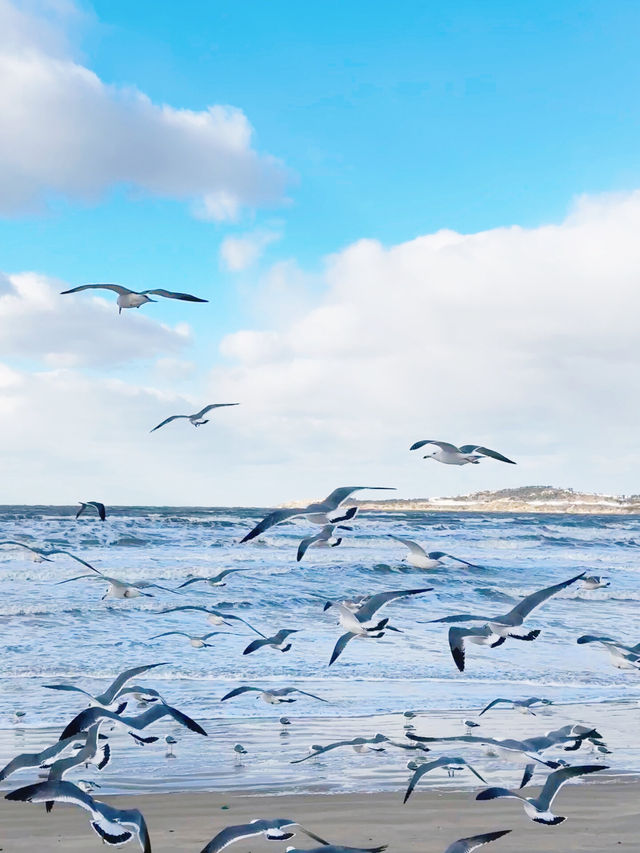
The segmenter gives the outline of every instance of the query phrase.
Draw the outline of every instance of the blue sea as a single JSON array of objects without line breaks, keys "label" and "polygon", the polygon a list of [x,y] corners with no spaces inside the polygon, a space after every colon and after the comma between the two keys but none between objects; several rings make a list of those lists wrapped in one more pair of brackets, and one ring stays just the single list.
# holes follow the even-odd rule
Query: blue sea
[{"label": "blue sea", "polygon": [[[197,584],[176,592],[148,589],[153,596],[120,601],[102,598],[107,586],[94,578],[61,585],[55,583],[85,573],[83,567],[61,555],[52,562],[36,562],[24,551],[0,547],[0,619],[4,648],[0,663],[0,767],[18,752],[37,750],[56,739],[66,722],[86,705],[82,695],[46,690],[43,683],[69,682],[97,694],[122,670],[149,663],[167,663],[138,680],[159,690],[165,699],[199,721],[210,734],[206,739],[170,724],[158,723],[159,743],[139,749],[127,735],[115,735],[115,758],[99,779],[104,791],[203,790],[337,791],[400,788],[406,783],[409,754],[390,748],[384,754],[360,755],[345,749],[293,766],[289,761],[306,755],[311,744],[379,732],[403,738],[403,710],[422,712],[414,721],[418,734],[464,734],[463,722],[494,698],[546,697],[554,702],[545,713],[526,717],[509,710],[495,710],[479,719],[483,732],[495,737],[535,735],[572,721],[597,725],[614,754],[606,759],[619,772],[634,772],[640,765],[640,748],[634,746],[640,700],[640,672],[615,670],[600,646],[576,646],[576,638],[585,633],[612,635],[633,644],[640,640],[640,517],[362,511],[339,548],[310,549],[301,563],[295,562],[299,539],[318,530],[303,520],[279,525],[255,542],[238,544],[267,509],[145,507],[111,508],[105,524],[88,514],[75,521],[72,507],[0,507],[0,538],[68,549],[109,575],[130,581],[147,580],[172,589],[192,575],[213,575],[225,568],[239,568],[220,589]],[[465,674],[456,670],[447,645],[447,625],[423,623],[455,612],[504,613],[527,593],[583,572],[608,576],[611,587],[590,592],[573,585],[534,612],[526,623],[542,632],[534,643],[509,641],[497,649],[469,646]],[[432,592],[393,603],[383,612],[402,633],[387,633],[381,641],[353,641],[331,669],[327,665],[340,629],[333,611],[323,613],[323,602],[331,599],[432,585]],[[268,648],[244,657],[242,651],[255,636],[244,626],[214,629],[202,613],[159,614],[163,608],[185,604],[214,606],[245,618],[267,635],[285,627],[299,629],[287,654]],[[391,532],[480,565],[472,569],[455,564],[428,572],[408,567],[403,546],[388,537]],[[296,686],[329,700],[326,704],[302,697],[290,705],[268,706],[251,693],[221,704],[220,697],[239,684]],[[183,637],[149,638],[171,629],[200,634],[219,629],[212,648],[194,649]],[[166,758],[165,734],[176,736],[175,758]],[[464,779],[433,775],[434,784],[462,784]],[[26,773],[2,782],[4,789],[32,778]],[[248,754],[238,763],[232,748],[240,741]],[[282,734],[278,719],[284,713],[292,723]],[[26,713],[18,724],[13,720],[16,709]]]}]

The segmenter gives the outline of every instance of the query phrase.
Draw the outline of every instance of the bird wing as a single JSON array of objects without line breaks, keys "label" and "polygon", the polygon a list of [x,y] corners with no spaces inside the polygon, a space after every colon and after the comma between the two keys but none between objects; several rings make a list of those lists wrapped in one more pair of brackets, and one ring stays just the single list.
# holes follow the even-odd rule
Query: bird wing
[{"label": "bird wing", "polygon": [[265,821],[260,820],[252,823],[225,827],[202,849],[201,853],[218,853],[226,847],[231,844],[242,839],[252,837],[260,834],[268,828]]},{"label": "bird wing", "polygon": [[75,517],[76,519],[80,517],[80,515],[84,512],[87,507],[87,503],[80,502],[80,507],[77,511]]},{"label": "bird wing", "polygon": [[151,433],[159,429],[165,425],[177,419],[187,419],[190,417],[187,415],[176,415],[168,417],[150,431]]},{"label": "bird wing", "polygon": [[513,830],[504,830],[502,831],[495,831],[461,839],[455,842],[446,849],[445,853],[468,853],[511,832]]},{"label": "bird wing", "polygon": [[458,449],[463,453],[478,453],[509,464],[517,464],[498,452],[482,446],[474,445],[464,445]]},{"label": "bird wing", "polygon": [[564,767],[549,774],[539,795],[537,801],[541,810],[545,810],[549,809],[560,788],[572,778],[597,772],[608,769],[608,768],[602,765],[581,765],[583,766]]},{"label": "bird wing", "polygon": [[439,559],[445,557],[473,568],[483,568],[483,567],[460,558],[445,552],[439,552],[435,551],[428,554],[429,557],[433,559]]},{"label": "bird wing", "polygon": [[103,522],[106,518],[106,510],[105,505],[101,502],[91,500],[87,502],[88,505],[94,507],[97,511],[100,518]]},{"label": "bird wing", "polygon": [[145,665],[129,669],[119,674],[103,694],[101,698],[103,699],[105,704],[111,704],[121,691],[125,684],[133,678],[150,670],[167,664],[166,661],[149,665]]},{"label": "bird wing", "polygon": [[333,650],[329,664],[329,666],[333,664],[343,652],[346,646],[351,639],[357,635],[353,634],[355,633],[347,632],[340,637],[337,642]]},{"label": "bird wing", "polygon": [[239,568],[230,568],[232,569],[227,569],[220,572],[219,574],[215,576],[215,581],[221,580],[227,576],[232,573],[245,571],[245,569]]},{"label": "bird wing", "polygon": [[262,639],[257,639],[251,642],[243,651],[243,655],[247,655],[252,653],[271,642],[272,638],[264,638]]},{"label": "bird wing", "polygon": [[258,536],[270,528],[290,518],[297,516],[304,515],[307,508],[288,509],[284,508],[271,512],[249,532],[240,542],[243,543],[251,540]]},{"label": "bird wing", "polygon": [[415,771],[410,781],[404,797],[403,803],[406,803],[422,776],[431,771],[431,770],[449,763],[449,759],[443,756],[419,766]]},{"label": "bird wing", "polygon": [[485,707],[481,711],[478,716],[481,716],[489,710],[495,706],[502,703],[509,703],[513,704],[512,700],[508,699],[501,698],[497,698],[491,702]]},{"label": "bird wing", "polygon": [[363,623],[368,621],[374,616],[375,612],[391,601],[395,599],[431,591],[434,588],[422,588],[406,590],[399,590],[381,593],[370,596],[363,605],[359,607],[355,614],[358,620]]},{"label": "bird wing", "polygon": [[149,640],[157,639],[166,636],[177,635],[190,638],[190,635],[184,632],[178,631],[170,631],[168,632],[164,632],[158,635],[155,635],[149,638]]},{"label": "bird wing", "polygon": [[227,403],[223,404],[210,404],[206,406],[193,417],[199,418],[203,417],[207,413],[212,410],[221,407],[225,407],[236,406],[240,403]]},{"label": "bird wing", "polygon": [[220,700],[221,702],[235,697],[243,694],[247,692],[262,692],[262,688],[253,687],[249,686],[241,686],[232,690],[223,696]]},{"label": "bird wing", "polygon": [[222,617],[222,618],[239,621],[246,625],[248,627],[254,632],[260,636],[264,638],[265,636],[263,633],[251,625],[248,621],[241,617],[231,614],[224,613],[215,611],[211,611],[214,615],[218,615]]},{"label": "bird wing", "polygon": [[412,540],[405,539],[392,534],[388,534],[389,537],[398,541],[405,545],[409,549],[410,553],[414,554],[418,556],[427,556],[425,549],[416,542]]},{"label": "bird wing", "polygon": [[339,487],[335,489],[325,498],[322,501],[309,505],[321,511],[329,511],[337,509],[353,493],[360,490],[395,490],[395,487],[379,487],[357,486],[349,486],[347,487]]},{"label": "bird wing", "polygon": [[4,796],[6,800],[37,803],[52,801],[71,803],[95,814],[96,810],[93,798],[72,783],[58,780],[43,782],[25,786],[10,792]]},{"label": "bird wing", "polygon": [[284,688],[289,692],[297,692],[301,694],[315,699],[319,701],[328,702],[328,700],[322,698],[314,694],[301,690],[297,688]]},{"label": "bird wing", "polygon": [[228,632],[214,631],[206,634],[200,638],[204,641],[216,635],[227,633]]},{"label": "bird wing", "polygon": [[562,582],[535,592],[524,598],[505,616],[504,621],[507,622],[512,621],[515,617],[523,619],[534,609],[556,593],[569,586],[584,576],[585,571],[563,582]]},{"label": "bird wing", "polygon": [[320,533],[305,538],[301,540],[298,547],[296,559],[298,562],[302,560],[308,548],[314,543],[324,538],[322,530]]},{"label": "bird wing", "polygon": [[[50,561],[43,551],[23,543],[15,541],[9,540],[0,541],[0,546],[7,545],[11,545],[20,547],[25,549],[39,556],[46,561]],[[68,553],[66,552],[59,552],[62,553]],[[54,553],[59,553],[57,552],[51,552]]]},{"label": "bird wing", "polygon": [[65,550],[53,550],[46,553],[51,555],[60,554],[66,555],[93,571],[98,571],[96,568],[84,560],[69,552]]},{"label": "bird wing", "polygon": [[183,301],[198,302],[204,303],[209,301],[189,294],[174,292],[163,289],[149,289],[151,290],[140,291],[141,295],[151,294],[161,296],[165,298],[175,299]]},{"label": "bird wing", "polygon": [[92,699],[95,698],[91,694],[86,691],[82,689],[72,685],[60,684],[43,684],[42,687],[46,689],[50,689],[62,691],[77,692],[81,693],[86,696]]},{"label": "bird wing", "polygon": [[[77,576],[58,582],[54,585],[59,585],[79,580],[80,579],[90,579],[110,581],[111,579],[105,576],[100,573],[92,575],[84,574],[86,575]],[[97,572],[99,570],[93,570]]]},{"label": "bird wing", "polygon": [[456,446],[448,442],[441,441],[435,440],[422,440],[415,443],[410,447],[410,451],[418,449],[426,445],[431,444],[435,445],[441,448],[441,449],[456,452],[459,450]]},{"label": "bird wing", "polygon": [[197,578],[192,578],[184,582],[177,587],[180,589],[195,583],[208,581],[208,578],[204,577],[195,577]]},{"label": "bird wing", "polygon": [[451,627],[448,633],[448,640],[451,653],[455,663],[459,671],[463,673],[465,666],[465,650],[464,641],[465,637],[469,636],[473,633],[473,629],[467,629]]},{"label": "bird wing", "polygon": [[133,293],[135,292],[118,284],[106,283],[96,283],[94,284],[88,284],[80,286],[61,292],[61,295],[69,294],[91,289],[107,289],[122,295]]},{"label": "bird wing", "polygon": [[86,730],[96,723],[103,719],[109,719],[130,729],[140,731],[159,719],[166,716],[170,716],[178,722],[193,731],[206,736],[204,729],[197,723],[185,714],[174,708],[165,704],[157,704],[140,715],[133,717],[125,717],[102,708],[93,707],[86,709],[79,714],[67,725],[60,738],[61,740],[75,735]]},{"label": "bird wing", "polygon": [[475,799],[480,801],[501,798],[516,798],[520,800],[524,800],[527,799],[517,792],[512,791],[508,789],[500,787],[491,787],[479,792]]}]

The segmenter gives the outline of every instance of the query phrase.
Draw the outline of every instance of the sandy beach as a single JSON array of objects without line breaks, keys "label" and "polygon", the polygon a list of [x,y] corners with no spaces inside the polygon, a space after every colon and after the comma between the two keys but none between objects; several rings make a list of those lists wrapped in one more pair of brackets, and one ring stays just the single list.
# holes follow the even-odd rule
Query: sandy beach
[{"label": "sandy beach", "polygon": [[[375,794],[270,796],[235,793],[228,795],[200,793],[107,798],[118,807],[139,807],[148,822],[154,853],[199,853],[212,837],[226,825],[241,823],[257,817],[293,817],[333,843],[368,846],[389,843],[389,853],[441,853],[456,838],[499,829],[512,829],[514,833],[495,844],[495,853],[558,853],[607,853],[637,850],[640,833],[640,784],[636,781],[614,781],[602,783],[587,783],[564,787],[555,804],[555,812],[567,816],[566,822],[556,827],[538,826],[525,818],[522,808],[514,801],[475,802],[471,793],[430,790],[416,793],[405,807],[400,792]],[[1,802],[0,807],[0,849],[5,853],[64,851],[83,853],[105,850],[99,838],[90,831],[86,813],[74,807],[58,806],[50,816],[45,815],[44,807]],[[282,845],[259,838],[233,846],[236,853],[265,850],[278,852],[288,844],[310,849],[315,844],[300,834]]]}]

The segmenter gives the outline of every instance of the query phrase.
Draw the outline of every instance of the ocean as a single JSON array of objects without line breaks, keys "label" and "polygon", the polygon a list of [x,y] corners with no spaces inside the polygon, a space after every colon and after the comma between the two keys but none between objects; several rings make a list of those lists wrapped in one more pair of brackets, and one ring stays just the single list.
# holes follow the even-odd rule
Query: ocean
[{"label": "ocean", "polygon": [[[4,640],[0,668],[0,767],[18,752],[37,750],[56,739],[66,722],[87,704],[81,695],[44,689],[46,683],[72,683],[98,693],[122,670],[150,663],[167,663],[137,681],[157,688],[167,700],[201,723],[210,735],[206,739],[170,724],[158,723],[159,742],[141,749],[126,735],[114,735],[114,759],[102,775],[89,770],[107,792],[166,790],[342,791],[396,789],[406,784],[409,753],[389,747],[384,754],[359,755],[343,749],[295,766],[289,762],[307,754],[310,745],[379,732],[403,739],[403,710],[422,712],[414,722],[418,734],[464,734],[463,722],[494,698],[545,697],[555,703],[533,717],[497,709],[480,718],[483,732],[495,737],[537,735],[570,721],[597,726],[613,752],[606,760],[618,772],[638,771],[640,747],[634,746],[640,695],[640,672],[615,670],[601,646],[577,646],[576,638],[585,633],[612,635],[632,645],[640,640],[640,516],[555,515],[394,512],[362,511],[338,548],[310,549],[301,563],[295,561],[300,538],[318,530],[303,520],[279,525],[257,541],[240,545],[240,540],[267,511],[259,509],[143,507],[111,509],[106,523],[86,514],[76,521],[71,507],[0,506],[0,538],[68,549],[113,577],[152,581],[172,590],[191,575],[213,575],[225,568],[239,568],[220,589],[197,584],[177,592],[148,588],[153,597],[102,601],[107,586],[95,578],[59,585],[55,582],[85,574],[84,567],[61,555],[52,562],[35,562],[26,552],[0,547],[0,621]],[[446,644],[448,625],[424,623],[452,613],[502,614],[527,593],[583,572],[608,576],[612,586],[589,592],[574,584],[532,613],[526,624],[542,631],[535,642],[508,641],[497,649],[468,646],[466,672],[458,673]],[[322,612],[325,600],[428,585],[433,591],[391,604],[382,612],[399,631],[374,641],[353,641],[330,669],[327,662],[341,630],[332,611]],[[220,629],[209,626],[203,612],[160,614],[161,609],[187,604],[211,605],[243,617],[267,635],[285,627],[299,629],[287,654],[268,648],[243,657],[242,650],[256,635],[240,623]],[[410,538],[482,566],[470,569],[455,563],[428,573],[404,564],[405,548],[387,534]],[[299,687],[329,700],[325,704],[301,696],[294,704],[269,706],[250,693],[221,704],[220,697],[238,685]],[[171,629],[197,634],[221,630],[211,641],[213,648],[195,649],[182,637],[149,638]],[[450,780],[443,771],[422,784],[465,785],[463,774]],[[5,790],[38,776],[33,771],[0,782]],[[175,758],[166,756],[165,734],[176,736]],[[239,741],[249,752],[239,763],[232,748]],[[284,713],[292,723],[283,734],[277,719]],[[490,763],[486,772],[500,774],[500,765]],[[15,710],[26,712],[19,724],[14,721]]]}]

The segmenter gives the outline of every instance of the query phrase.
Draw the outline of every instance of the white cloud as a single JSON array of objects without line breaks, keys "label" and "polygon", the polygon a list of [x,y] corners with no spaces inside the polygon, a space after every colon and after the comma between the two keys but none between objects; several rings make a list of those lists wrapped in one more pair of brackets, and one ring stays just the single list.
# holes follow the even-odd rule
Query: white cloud
[{"label": "white cloud", "polygon": [[228,236],[222,242],[220,248],[220,257],[227,269],[233,272],[243,271],[256,263],[262,256],[268,246],[281,238],[281,234],[270,230],[259,229],[237,236]]},{"label": "white cloud", "polygon": [[105,369],[137,359],[145,359],[169,352],[178,352],[191,342],[191,333],[187,324],[181,323],[172,328],[130,310],[119,317],[114,301],[98,297],[81,298],[59,295],[66,287],[65,283],[34,273],[22,273],[13,275],[0,275],[0,356],[33,359],[55,368],[89,365]]},{"label": "white cloud", "polygon": [[128,186],[156,196],[189,201],[197,215],[217,220],[236,218],[240,207],[280,201],[285,181],[285,170],[275,158],[258,154],[252,147],[252,128],[242,110],[217,104],[199,112],[155,104],[138,89],[107,84],[92,71],[70,58],[56,28],[44,15],[29,15],[6,0],[0,0],[0,124],[0,214],[14,215],[42,207],[53,194],[93,201],[114,186]]}]

